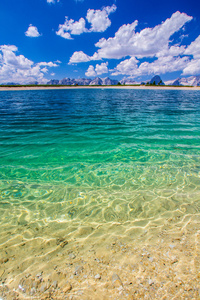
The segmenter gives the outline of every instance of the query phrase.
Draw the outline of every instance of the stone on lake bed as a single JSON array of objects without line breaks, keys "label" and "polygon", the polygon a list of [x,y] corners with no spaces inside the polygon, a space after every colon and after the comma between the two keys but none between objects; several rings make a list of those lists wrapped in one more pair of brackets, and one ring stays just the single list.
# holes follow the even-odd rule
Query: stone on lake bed
[{"label": "stone on lake bed", "polygon": [[71,284],[67,282],[64,288],[63,289],[64,294],[65,293],[69,292],[72,288],[72,285]]},{"label": "stone on lake bed", "polygon": [[58,285],[58,281],[53,281],[52,286],[55,290],[56,289]]},{"label": "stone on lake bed", "polygon": [[112,282],[115,288],[116,287],[123,286],[123,284],[119,276],[115,273],[112,275]]},{"label": "stone on lake bed", "polygon": [[82,273],[83,269],[83,267],[81,266],[76,266],[75,268],[74,275],[80,275]]},{"label": "stone on lake bed", "polygon": [[98,275],[95,275],[95,279],[101,279],[101,275],[100,274],[96,274]]},{"label": "stone on lake bed", "polygon": [[69,256],[70,259],[75,259],[76,257],[77,256],[73,253],[70,253]]}]

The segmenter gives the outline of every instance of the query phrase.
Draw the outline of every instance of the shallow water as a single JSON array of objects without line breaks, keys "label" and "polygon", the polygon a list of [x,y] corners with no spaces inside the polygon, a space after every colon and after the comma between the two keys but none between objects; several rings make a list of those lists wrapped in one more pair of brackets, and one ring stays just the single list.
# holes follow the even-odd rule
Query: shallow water
[{"label": "shallow water", "polygon": [[132,238],[141,236],[152,228],[165,226],[166,220],[172,224],[182,226],[200,213],[200,91],[130,90],[106,90],[102,89],[92,90],[73,90],[0,92],[0,227],[1,235],[0,242],[2,246],[7,243],[18,244],[19,235],[28,241],[36,237],[40,228],[40,235],[47,239],[56,236],[60,229],[65,237],[98,237],[106,234],[114,236],[121,235]]}]

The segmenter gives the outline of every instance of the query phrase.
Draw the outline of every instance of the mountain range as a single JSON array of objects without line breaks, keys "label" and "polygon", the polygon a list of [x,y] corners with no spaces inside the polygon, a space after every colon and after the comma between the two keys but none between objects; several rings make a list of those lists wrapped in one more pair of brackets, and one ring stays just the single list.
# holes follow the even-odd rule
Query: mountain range
[{"label": "mountain range", "polygon": [[104,78],[101,78],[97,77],[93,79],[85,78],[73,79],[69,78],[65,78],[61,80],[49,80],[51,81],[47,82],[47,85],[81,85],[83,86],[88,85],[92,86],[93,85],[117,85],[119,81],[117,80],[113,80],[108,77]]},{"label": "mountain range", "polygon": [[[159,75],[155,75],[151,80],[143,82],[138,82],[134,80],[134,79],[130,77],[128,78],[124,78],[120,81],[111,79],[109,77],[103,78],[101,78],[97,77],[93,79],[87,78],[80,78],[76,79],[66,78],[60,79],[62,80],[53,79],[47,82],[47,85],[68,85],[72,86],[76,85],[83,86],[93,86],[114,85],[162,85],[173,86],[171,85],[178,86],[200,86],[200,75],[187,77],[178,78],[175,80],[170,80],[163,82],[160,76]],[[37,81],[33,81],[35,82],[31,82],[27,85],[40,85],[41,83]],[[5,84],[2,85],[20,85],[19,83],[9,82]]]}]

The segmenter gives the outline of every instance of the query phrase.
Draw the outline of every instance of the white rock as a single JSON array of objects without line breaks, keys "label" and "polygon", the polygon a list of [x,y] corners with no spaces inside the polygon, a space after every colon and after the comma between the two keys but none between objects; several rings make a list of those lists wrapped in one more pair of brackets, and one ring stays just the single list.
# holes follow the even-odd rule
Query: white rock
[{"label": "white rock", "polygon": [[95,279],[101,279],[101,275],[100,274],[96,274],[98,275],[95,275]]}]

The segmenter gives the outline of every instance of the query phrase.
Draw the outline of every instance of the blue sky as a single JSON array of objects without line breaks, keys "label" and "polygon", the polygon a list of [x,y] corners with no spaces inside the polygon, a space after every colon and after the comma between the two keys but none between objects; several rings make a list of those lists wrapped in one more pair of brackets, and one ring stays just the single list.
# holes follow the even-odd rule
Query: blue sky
[{"label": "blue sky", "polygon": [[165,2],[156,0],[152,1],[116,0],[81,0],[7,0],[0,2],[0,26],[1,30],[0,41],[0,83],[11,82],[27,83],[36,80],[44,83],[51,79],[61,79],[65,77],[78,78],[86,77],[90,78],[99,77],[108,77],[119,80],[125,77],[130,77],[138,81],[145,80],[159,74],[163,80],[168,80],[183,76],[200,75],[200,3],[196,0],[169,1]]}]

